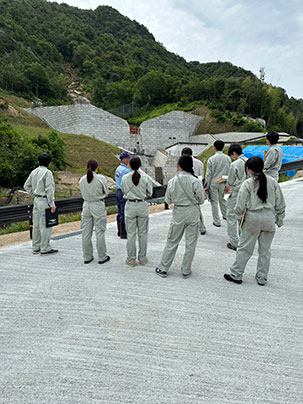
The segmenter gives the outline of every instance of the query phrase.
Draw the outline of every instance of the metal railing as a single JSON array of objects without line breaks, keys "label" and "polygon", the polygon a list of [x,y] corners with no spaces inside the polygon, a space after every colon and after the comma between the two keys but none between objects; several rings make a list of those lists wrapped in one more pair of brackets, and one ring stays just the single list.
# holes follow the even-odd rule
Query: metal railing
[{"label": "metal railing", "polygon": [[[32,217],[33,203],[27,203],[29,204],[24,204],[9,206],[0,207],[0,225],[2,225],[19,222],[25,221],[29,220],[31,231],[32,225]],[[73,197],[71,198],[59,199],[55,201],[56,206],[59,214],[65,214],[69,213],[78,212],[82,210],[83,200],[81,197]],[[153,187],[153,197],[146,199],[151,201],[160,198],[164,196],[166,190],[166,186],[162,186],[160,187]],[[112,192],[105,199],[105,203],[106,207],[110,206],[114,206],[117,204],[116,199],[116,193]]]}]

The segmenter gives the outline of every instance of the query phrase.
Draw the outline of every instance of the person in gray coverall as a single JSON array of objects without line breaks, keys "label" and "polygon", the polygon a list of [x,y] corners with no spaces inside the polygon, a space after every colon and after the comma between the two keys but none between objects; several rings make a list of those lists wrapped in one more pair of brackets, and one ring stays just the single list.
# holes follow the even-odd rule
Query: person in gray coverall
[{"label": "person in gray coverall", "polygon": [[251,177],[244,181],[240,188],[235,209],[238,220],[243,222],[240,236],[240,240],[236,255],[236,259],[230,270],[230,274],[224,274],[224,279],[238,284],[242,283],[242,277],[247,263],[253,253],[256,242],[258,239],[258,254],[257,269],[255,277],[258,285],[264,286],[267,281],[270,263],[270,248],[275,232],[275,223],[279,227],[283,226],[283,221],[285,214],[285,201],[280,187],[277,181],[271,177],[263,173],[263,160],[259,157],[252,157],[246,161],[246,168]]},{"label": "person in gray coverall", "polygon": [[52,227],[47,228],[46,225],[45,210],[51,207],[51,212],[54,213],[56,209],[54,197],[55,185],[52,172],[48,168],[51,161],[51,156],[45,152],[39,156],[39,162],[40,166],[31,172],[24,185],[24,189],[30,194],[34,195],[33,220],[33,229],[32,242],[33,254],[50,254],[57,253],[58,249],[53,249],[50,244],[50,240],[52,231]]},{"label": "person in gray coverall", "polygon": [[201,181],[194,176],[193,167],[193,161],[191,156],[187,155],[182,155],[178,161],[178,173],[173,179],[169,180],[165,196],[165,200],[167,204],[174,203],[171,222],[167,237],[167,241],[163,252],[160,264],[154,271],[161,277],[167,277],[167,273],[172,264],[180,242],[185,232],[185,251],[181,268],[181,271],[184,278],[188,278],[191,274],[191,266],[195,253],[198,236],[198,231],[200,219],[200,206],[204,201],[204,192]]},{"label": "person in gray coverall", "polygon": [[279,179],[279,171],[282,165],[283,153],[281,147],[277,143],[279,139],[279,134],[276,132],[269,132],[266,137],[266,143],[270,146],[269,150],[265,151],[264,156],[264,174],[269,175],[278,181]]},{"label": "person in gray coverall", "polygon": [[82,239],[82,247],[84,260],[84,264],[88,264],[94,259],[93,252],[92,237],[93,229],[95,226],[96,241],[96,245],[98,257],[98,263],[103,264],[111,260],[106,251],[105,234],[107,221],[106,214],[106,209],[104,199],[108,194],[107,182],[104,176],[97,174],[98,170],[98,164],[96,160],[92,159],[87,162],[87,174],[81,178],[79,184],[82,197],[84,200],[81,217]]},{"label": "person in gray coverall", "polygon": [[218,203],[224,220],[226,218],[226,201],[224,198],[225,184],[224,182],[218,183],[217,180],[222,178],[223,175],[227,176],[228,175],[231,162],[230,158],[222,152],[224,145],[224,141],[218,140],[214,142],[215,155],[214,155],[208,159],[206,172],[205,181],[207,185],[205,191],[210,193],[211,208],[212,212],[213,220],[213,225],[217,227],[221,227],[220,215],[219,217]]},{"label": "person in gray coverall", "polygon": [[[193,168],[194,174],[198,179],[202,181],[202,185],[203,184],[204,178],[204,166],[202,161],[192,156],[192,150],[191,148],[187,147],[186,147],[182,149],[181,155],[191,155],[193,160]],[[206,233],[206,228],[204,222],[202,211],[201,211],[199,227],[199,230],[201,235],[205,235]]]},{"label": "person in gray coverall", "polygon": [[141,161],[139,157],[132,157],[129,162],[129,164],[132,170],[130,173],[124,175],[122,181],[122,191],[126,200],[125,211],[125,222],[127,234],[127,255],[126,264],[132,266],[136,266],[136,235],[138,232],[138,240],[139,244],[138,259],[140,265],[145,265],[147,262],[147,246],[148,224],[148,205],[145,200],[146,196],[151,196],[153,192],[153,188],[152,183],[148,176],[143,172],[139,173],[138,171],[141,166]]},{"label": "person in gray coverall", "polygon": [[238,144],[232,144],[228,150],[228,154],[234,162],[231,164],[226,184],[225,190],[227,193],[231,191],[231,192],[227,200],[227,232],[229,237],[229,241],[226,247],[235,251],[237,248],[239,239],[238,232],[238,222],[234,210],[236,203],[238,194],[240,187],[243,182],[247,177],[245,166],[247,159],[242,153],[242,147]]}]

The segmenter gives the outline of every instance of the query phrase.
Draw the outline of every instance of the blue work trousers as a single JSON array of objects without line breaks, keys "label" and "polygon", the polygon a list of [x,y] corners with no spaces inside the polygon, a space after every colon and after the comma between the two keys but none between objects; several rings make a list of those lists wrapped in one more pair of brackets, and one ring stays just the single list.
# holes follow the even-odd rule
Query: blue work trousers
[{"label": "blue work trousers", "polygon": [[118,208],[117,221],[122,222],[124,222],[125,221],[124,214],[126,199],[123,198],[123,194],[121,190],[122,189],[117,189],[116,196],[117,204]]}]

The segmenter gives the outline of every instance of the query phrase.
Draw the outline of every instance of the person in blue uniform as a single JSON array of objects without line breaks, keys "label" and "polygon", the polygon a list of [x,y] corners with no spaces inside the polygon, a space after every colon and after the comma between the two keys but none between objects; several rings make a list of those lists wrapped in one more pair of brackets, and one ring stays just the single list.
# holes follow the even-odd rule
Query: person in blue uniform
[{"label": "person in blue uniform", "polygon": [[119,155],[121,162],[117,168],[115,172],[115,180],[117,188],[116,195],[118,210],[117,218],[118,236],[123,239],[127,239],[127,234],[125,226],[125,221],[124,212],[126,201],[127,200],[123,198],[123,194],[121,189],[122,179],[124,175],[132,172],[128,166],[131,155],[127,152],[123,152]]}]

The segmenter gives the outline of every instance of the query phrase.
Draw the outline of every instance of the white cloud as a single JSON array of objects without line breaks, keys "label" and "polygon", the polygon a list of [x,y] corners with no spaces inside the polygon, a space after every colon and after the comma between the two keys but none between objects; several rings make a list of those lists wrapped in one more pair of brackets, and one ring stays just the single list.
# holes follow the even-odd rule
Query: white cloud
[{"label": "white cloud", "polygon": [[288,95],[303,99],[303,52],[302,48],[303,38],[303,0],[269,0],[265,1],[259,0],[156,0],[149,2],[145,0],[64,0],[65,3],[82,8],[95,8],[100,5],[108,5],[117,9],[120,13],[145,25],[158,41],[162,43],[169,50],[182,56],[187,60],[198,60],[202,62],[223,61],[228,61],[252,71],[258,75],[259,67],[264,66],[266,74],[266,81],[285,88]]}]

